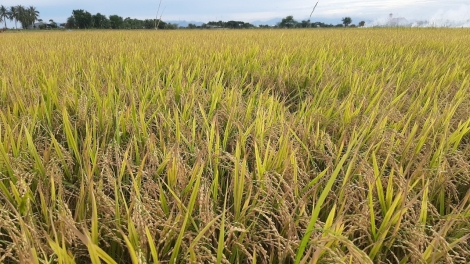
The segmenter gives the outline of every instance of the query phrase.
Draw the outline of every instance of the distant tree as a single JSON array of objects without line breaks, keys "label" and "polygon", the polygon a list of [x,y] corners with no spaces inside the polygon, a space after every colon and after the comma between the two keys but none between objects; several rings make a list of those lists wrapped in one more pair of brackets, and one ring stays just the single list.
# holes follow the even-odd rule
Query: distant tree
[{"label": "distant tree", "polygon": [[98,13],[92,16],[93,23],[93,26],[96,28],[104,29],[105,28],[109,28],[110,26],[110,22],[108,18],[106,16],[99,13]]},{"label": "distant tree", "polygon": [[52,19],[49,20],[49,21],[51,28],[57,28],[57,23]]},{"label": "distant tree", "polygon": [[239,29],[244,28],[248,28],[255,27],[252,24],[241,21],[229,21],[225,23],[224,24],[223,26],[227,28]]},{"label": "distant tree", "polygon": [[[66,28],[91,28],[106,29],[110,28],[117,29],[155,29],[155,19],[149,19],[141,20],[129,17],[124,18],[118,15],[112,15],[108,17],[100,13],[93,15],[86,11],[79,9],[81,10],[73,10],[72,15],[67,19]],[[166,23],[162,21],[157,20],[159,29],[177,29],[179,25]]]},{"label": "distant tree", "polygon": [[5,25],[4,28],[8,27],[6,25],[6,20],[9,19],[9,12],[7,8],[5,6],[1,5],[0,8],[0,22],[3,21],[4,21]]},{"label": "distant tree", "polygon": [[144,26],[144,22],[143,20],[135,19],[128,17],[126,17],[123,21],[123,25],[122,23],[121,28],[128,29],[141,29],[145,28]]},{"label": "distant tree", "polygon": [[168,29],[178,29],[178,24],[166,23],[165,27],[163,28]]},{"label": "distant tree", "polygon": [[352,24],[348,27],[356,27],[356,25],[354,24]]},{"label": "distant tree", "polygon": [[229,21],[225,23],[222,23],[222,26],[228,28],[236,29],[238,28],[242,28],[244,24],[244,22],[240,21]]},{"label": "distant tree", "polygon": [[210,21],[206,24],[204,24],[203,23],[202,28],[222,28],[239,29],[243,29],[254,28],[255,26],[249,23],[241,21],[237,21],[231,20],[226,22],[222,21]]},{"label": "distant tree", "polygon": [[135,29],[138,23],[138,20],[130,18],[131,17],[126,17],[123,21],[122,28],[127,29]]},{"label": "distant tree", "polygon": [[25,7],[21,5],[17,5],[16,8],[16,12],[15,16],[17,21],[20,22],[21,25],[23,29],[26,29],[28,26],[29,25],[27,12]]},{"label": "distant tree", "polygon": [[[153,19],[145,19],[144,22],[144,28],[147,29],[154,29],[155,27],[155,20]],[[160,28],[160,25],[159,26]]]},{"label": "distant tree", "polygon": [[110,17],[109,15],[110,24],[113,29],[120,29],[122,27],[123,23],[124,22],[122,17],[117,15],[111,15]]},{"label": "distant tree", "polygon": [[293,16],[287,16],[287,17],[282,19],[282,20],[278,25],[279,27],[284,28],[284,27],[289,28],[293,28],[297,26],[298,22],[295,20],[294,20]]},{"label": "distant tree", "polygon": [[64,26],[68,29],[72,29],[77,27],[75,18],[74,16],[70,16],[67,20],[66,26]]},{"label": "distant tree", "polygon": [[343,23],[346,28],[349,24],[353,23],[352,22],[352,19],[349,17],[344,17],[342,20]]},{"label": "distant tree", "polygon": [[[335,26],[331,24],[327,24],[322,22],[315,22],[310,24],[312,25],[310,26],[317,28],[328,28],[333,27]],[[340,24],[338,25],[341,27],[344,25]]]},{"label": "distant tree", "polygon": [[310,20],[302,20],[300,24],[299,24],[301,28],[306,28],[310,27]]},{"label": "distant tree", "polygon": [[[225,23],[222,21],[209,21],[206,25],[205,23],[205,27],[212,28],[216,27],[220,27],[221,28],[225,26]],[[235,22],[234,20],[233,22]]]},{"label": "distant tree", "polygon": [[22,6],[17,6],[18,10],[18,15],[19,13],[18,19],[22,25],[23,29],[29,28],[27,27],[29,26],[34,26],[34,22],[38,20],[39,15],[39,11],[33,6],[26,8]]},{"label": "distant tree", "polygon": [[26,8],[25,22],[32,26],[34,26],[34,22],[35,22],[38,20],[39,16],[39,11],[33,6],[29,6],[27,10]]},{"label": "distant tree", "polygon": [[360,21],[359,23],[359,27],[364,27],[365,25],[365,21]]},{"label": "distant tree", "polygon": [[335,25],[335,27],[344,27],[344,25],[342,24],[339,24]]},{"label": "distant tree", "polygon": [[250,23],[244,23],[243,26],[243,28],[247,28],[247,29],[256,27]]},{"label": "distant tree", "polygon": [[[167,28],[167,23],[159,19],[157,19],[156,22],[158,29],[163,29]],[[151,29],[155,29],[155,20],[152,20],[153,24],[154,23],[152,27],[151,28]]]},{"label": "distant tree", "polygon": [[77,10],[73,10],[72,13],[73,18],[74,16],[75,24],[74,22],[75,26],[81,29],[93,28],[93,21],[91,13],[81,9]]},{"label": "distant tree", "polygon": [[198,27],[195,25],[195,24],[189,23],[188,26],[189,29],[194,29]]},{"label": "distant tree", "polygon": [[7,18],[11,21],[15,21],[15,29],[17,29],[17,24],[19,16],[19,14],[17,6],[11,6],[9,12],[8,11],[9,17]]}]

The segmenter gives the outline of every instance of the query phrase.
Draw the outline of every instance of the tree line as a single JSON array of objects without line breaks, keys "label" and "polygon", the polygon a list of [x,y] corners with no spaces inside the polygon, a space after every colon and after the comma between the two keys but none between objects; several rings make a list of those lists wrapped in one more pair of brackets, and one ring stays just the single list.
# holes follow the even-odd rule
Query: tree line
[{"label": "tree line", "polygon": [[[201,27],[202,28],[220,28],[239,29],[244,29],[251,28],[255,27],[255,26],[249,23],[241,21],[235,21],[231,20],[226,22],[222,21],[209,21],[208,23],[204,23]],[[196,26],[192,24],[188,24],[188,28],[196,28]]]},{"label": "tree line", "polygon": [[[318,22],[311,23],[310,20],[303,20],[300,22],[296,21],[293,16],[287,16],[280,21],[282,22],[277,23],[276,27],[281,28],[299,28],[320,27],[356,27],[356,25],[352,24],[352,20],[351,17],[346,17],[342,18],[341,23],[335,25]],[[365,25],[365,21],[360,21],[358,25],[360,27],[366,26]],[[260,25],[260,27],[270,27],[267,25]]]},{"label": "tree line", "polygon": [[[147,19],[143,20],[135,19],[129,17],[125,18],[117,15],[111,15],[108,17],[100,13],[93,15],[87,11],[80,9],[72,11],[72,15],[67,20],[67,22],[64,26],[71,29],[90,29],[94,28],[99,29],[106,29],[110,28],[115,29],[153,29],[157,27],[160,29],[176,29],[178,26],[174,24],[164,22],[157,19]],[[15,28],[18,29],[18,21],[24,30],[30,26],[33,27],[36,21],[43,22],[39,17],[40,12],[33,6],[25,7],[21,5],[6,7],[3,5],[0,6],[0,23],[4,21],[4,28],[7,28],[6,22],[9,20],[15,23]],[[41,25],[40,28],[47,26],[47,27],[56,28],[58,27],[57,23],[50,19],[48,24]]]},{"label": "tree line", "polygon": [[72,15],[67,19],[66,28],[91,29],[93,28],[98,29],[110,29],[108,28],[117,29],[152,29],[156,28],[161,29],[176,29],[178,26],[175,24],[167,23],[158,19],[149,19],[141,20],[133,18],[128,17],[124,18],[118,15],[111,15],[108,17],[100,13],[93,15],[87,11],[80,9],[72,11]]},{"label": "tree line", "polygon": [[[124,18],[118,15],[112,15],[108,16],[98,13],[93,15],[89,12],[81,9],[72,10],[72,14],[67,20],[64,28],[75,29],[152,29],[156,28],[161,29],[176,29],[179,25],[164,22],[159,19],[147,19],[143,20],[130,18],[131,17]],[[23,29],[34,26],[35,21],[43,22],[39,17],[40,12],[33,6],[25,7],[21,5],[7,7],[0,5],[0,22],[4,22],[6,27],[6,20],[15,21],[15,29],[19,21]],[[308,20],[296,21],[293,16],[287,16],[273,27],[280,28],[298,28],[321,27],[355,27],[350,17],[344,17],[341,24],[336,25],[319,22],[312,23]],[[255,26],[249,23],[241,21],[235,21],[231,20],[226,22],[222,21],[211,21],[200,26],[192,24],[187,25],[189,29],[200,28],[222,28],[239,29],[254,28]],[[47,25],[49,27],[56,28],[58,25],[51,19]],[[366,24],[362,20],[357,26],[362,27]],[[269,28],[272,26],[266,25],[260,25],[259,28]]]},{"label": "tree line", "polygon": [[6,20],[15,21],[15,28],[17,28],[17,24],[19,21],[23,28],[27,28],[29,25],[33,26],[36,21],[38,20],[40,12],[33,6],[25,7],[21,5],[6,7],[3,5],[0,6],[0,22],[4,22],[4,26],[6,29]]}]

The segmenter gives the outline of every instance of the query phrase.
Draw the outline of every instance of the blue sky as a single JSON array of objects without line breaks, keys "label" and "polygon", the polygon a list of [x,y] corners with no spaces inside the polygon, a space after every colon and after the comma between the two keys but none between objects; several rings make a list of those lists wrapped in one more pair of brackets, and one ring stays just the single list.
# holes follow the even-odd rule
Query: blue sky
[{"label": "blue sky", "polygon": [[[392,0],[370,1],[340,0],[320,1],[311,20],[318,21],[340,18],[346,16],[352,17],[353,21],[361,20],[380,21],[387,18],[389,13],[393,13],[395,17],[404,17],[408,19],[425,20],[438,20],[442,21],[451,20],[465,24],[470,18],[470,0]],[[249,0],[227,1],[199,0],[162,0],[163,20],[189,20],[205,22],[216,20],[242,20],[247,21],[266,20],[293,15],[296,19],[300,20],[308,17],[317,0],[310,1],[300,0]],[[113,1],[97,0],[0,0],[0,5],[10,6],[20,4],[26,6],[32,5],[37,7],[43,20],[53,19],[57,22],[64,22],[73,9],[84,9],[93,14],[100,12],[107,15],[117,14],[124,17],[141,18],[154,18],[157,11],[159,0],[117,0]]]}]

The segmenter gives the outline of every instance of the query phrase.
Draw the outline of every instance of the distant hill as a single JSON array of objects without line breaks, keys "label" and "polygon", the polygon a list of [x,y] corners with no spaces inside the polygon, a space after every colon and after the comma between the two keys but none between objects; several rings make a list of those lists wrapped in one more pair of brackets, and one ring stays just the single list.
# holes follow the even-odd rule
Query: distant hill
[{"label": "distant hill", "polygon": [[266,25],[273,26],[280,22],[281,22],[282,18],[272,18],[274,19],[264,20],[258,20],[250,22],[252,24],[256,26],[262,25]]}]

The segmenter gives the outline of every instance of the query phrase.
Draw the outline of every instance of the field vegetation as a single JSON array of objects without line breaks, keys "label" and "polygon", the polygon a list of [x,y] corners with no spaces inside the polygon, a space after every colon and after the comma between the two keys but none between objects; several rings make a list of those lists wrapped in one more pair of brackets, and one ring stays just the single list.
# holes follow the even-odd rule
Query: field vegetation
[{"label": "field vegetation", "polygon": [[0,35],[0,263],[212,263],[470,263],[470,49],[470,31],[463,29],[330,29],[324,30],[170,31],[120,31],[11,33]]}]

